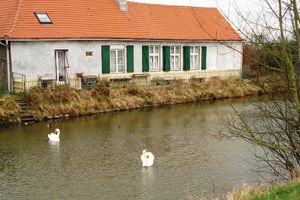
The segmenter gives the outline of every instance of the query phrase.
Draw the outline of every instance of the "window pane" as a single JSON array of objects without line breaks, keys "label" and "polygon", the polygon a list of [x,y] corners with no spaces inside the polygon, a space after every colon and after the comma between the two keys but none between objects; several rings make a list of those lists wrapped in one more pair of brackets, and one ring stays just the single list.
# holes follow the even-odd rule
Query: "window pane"
[{"label": "window pane", "polygon": [[174,54],[174,47],[171,47],[171,54]]},{"label": "window pane", "polygon": [[116,51],[115,50],[111,50],[110,53],[110,71],[112,72],[116,72]]},{"label": "window pane", "polygon": [[157,55],[155,58],[155,69],[158,70],[159,57]]},{"label": "window pane", "polygon": [[118,57],[118,65],[122,65],[123,63],[123,58],[122,57]]},{"label": "window pane", "polygon": [[175,58],[175,68],[178,69],[179,69],[179,57],[177,55]]},{"label": "window pane", "polygon": [[150,62],[149,60],[150,69],[153,70],[154,70],[153,65],[153,60],[154,60],[153,56],[150,56]]},{"label": "window pane", "polygon": [[153,47],[150,47],[150,53],[153,54]]},{"label": "window pane", "polygon": [[111,59],[110,68],[111,73],[112,72],[116,72],[116,60],[115,59]]},{"label": "window pane", "polygon": [[111,58],[115,58],[116,56],[116,52],[114,51],[110,51],[110,56]]},{"label": "window pane", "polygon": [[40,23],[52,23],[52,22],[47,14],[48,13],[36,13],[36,15]]},{"label": "window pane", "polygon": [[124,65],[118,65],[118,72],[124,72]]},{"label": "window pane", "polygon": [[180,50],[180,48],[178,47],[176,47],[176,53],[179,54]]},{"label": "window pane", "polygon": [[155,53],[159,53],[159,47],[155,47]]},{"label": "window pane", "polygon": [[119,58],[123,57],[123,51],[122,50],[118,50],[118,56]]}]

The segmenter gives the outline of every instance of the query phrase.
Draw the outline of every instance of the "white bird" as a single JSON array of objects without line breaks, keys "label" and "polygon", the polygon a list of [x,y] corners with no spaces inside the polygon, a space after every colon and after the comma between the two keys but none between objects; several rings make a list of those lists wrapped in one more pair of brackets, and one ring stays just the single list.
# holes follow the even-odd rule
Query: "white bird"
[{"label": "white bird", "polygon": [[60,140],[59,135],[60,137],[60,130],[59,129],[55,129],[54,133],[48,134],[48,137],[50,141],[59,142]]},{"label": "white bird", "polygon": [[147,152],[146,148],[145,150],[143,150],[141,157],[142,163],[143,161],[143,166],[147,167],[151,167],[154,163],[154,156],[151,152]]}]

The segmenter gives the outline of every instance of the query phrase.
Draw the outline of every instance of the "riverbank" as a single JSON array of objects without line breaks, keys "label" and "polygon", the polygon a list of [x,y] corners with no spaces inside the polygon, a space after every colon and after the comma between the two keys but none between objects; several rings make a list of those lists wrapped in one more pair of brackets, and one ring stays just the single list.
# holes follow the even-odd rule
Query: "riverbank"
[{"label": "riverbank", "polygon": [[294,180],[296,181],[291,181],[283,184],[277,185],[272,185],[262,186],[257,188],[253,188],[246,185],[240,188],[234,190],[230,193],[228,194],[226,199],[229,200],[269,200],[273,199],[288,200],[299,200],[300,198],[300,180]]},{"label": "riverbank", "polygon": [[[61,86],[51,89],[43,89],[35,88],[18,97],[27,102],[30,111],[35,114],[36,118],[41,121],[45,120],[94,114],[106,112],[122,111],[143,108],[186,103],[212,101],[227,98],[239,98],[249,96],[256,96],[263,93],[262,89],[249,81],[243,80],[218,80],[209,82],[193,82],[187,83],[179,81],[175,81],[167,85],[157,86],[136,86],[108,87],[101,83],[94,88],[82,90],[76,90],[72,88]],[[8,123],[17,122],[20,115],[20,108],[14,99],[17,99],[11,95],[6,95],[0,98],[0,118],[2,123]]]},{"label": "riverbank", "polygon": [[0,97],[0,125],[4,124],[8,124],[17,123],[20,116],[20,108],[15,99],[13,96],[14,95],[5,94]]}]

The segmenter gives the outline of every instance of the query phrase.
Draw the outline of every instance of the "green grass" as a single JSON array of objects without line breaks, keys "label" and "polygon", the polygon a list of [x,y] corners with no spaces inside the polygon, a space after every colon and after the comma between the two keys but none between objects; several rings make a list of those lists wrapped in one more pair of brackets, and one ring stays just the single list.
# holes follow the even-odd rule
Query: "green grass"
[{"label": "green grass", "polygon": [[245,200],[300,200],[300,181],[296,181],[298,182],[293,182],[282,185],[268,187],[266,190],[258,191],[251,192],[248,197],[245,198]]}]

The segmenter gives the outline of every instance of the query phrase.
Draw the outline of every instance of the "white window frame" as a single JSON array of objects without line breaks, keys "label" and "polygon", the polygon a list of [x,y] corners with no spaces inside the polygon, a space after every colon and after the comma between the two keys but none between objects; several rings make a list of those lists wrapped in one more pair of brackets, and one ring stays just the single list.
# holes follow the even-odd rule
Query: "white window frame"
[{"label": "white window frame", "polygon": [[[110,73],[126,73],[126,50],[124,45],[110,45]],[[118,52],[120,51],[122,52],[123,64],[122,62],[123,66],[123,70],[121,71],[119,71],[119,67],[118,60],[119,59]],[[112,61],[111,63],[112,58],[111,55],[112,57],[112,52],[115,52],[116,57],[115,58],[115,65],[116,65],[115,67],[116,71],[112,71]]]},{"label": "white window frame", "polygon": [[[190,49],[190,70],[200,70],[201,68],[201,46],[191,46]],[[195,56],[198,56],[198,60],[196,64],[196,66],[194,60]],[[196,48],[198,48],[198,52],[196,52]]]},{"label": "white window frame", "polygon": [[[161,69],[161,46],[157,45],[153,45],[149,46],[149,71],[152,72],[159,72]],[[156,66],[154,66],[154,61],[157,60]],[[151,54],[151,49],[153,49],[152,53]],[[152,58],[153,62],[151,62],[151,60]],[[158,49],[156,52],[156,48]]]},{"label": "white window frame", "polygon": [[[181,69],[181,55],[182,49],[181,51],[181,46],[171,46],[170,49],[170,70],[173,71],[180,71]],[[178,58],[177,66],[175,66],[176,62],[176,58]],[[180,51],[176,52],[177,48]]]}]

